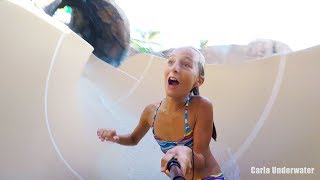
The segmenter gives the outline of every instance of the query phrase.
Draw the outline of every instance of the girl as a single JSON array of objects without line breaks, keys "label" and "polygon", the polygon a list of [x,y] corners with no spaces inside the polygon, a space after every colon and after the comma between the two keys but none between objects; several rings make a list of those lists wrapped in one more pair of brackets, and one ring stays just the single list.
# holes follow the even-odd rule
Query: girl
[{"label": "girl", "polygon": [[209,147],[211,137],[216,138],[216,133],[213,121],[213,107],[211,102],[206,98],[199,95],[199,87],[204,83],[204,68],[205,60],[200,51],[192,47],[182,47],[174,50],[169,58],[164,71],[166,97],[158,104],[151,104],[146,106],[142,114],[138,125],[131,134],[123,135],[118,135],[114,129],[100,129],[96,132],[101,141],[108,141],[115,142],[122,145],[137,145],[151,127],[154,137],[160,146],[161,150],[165,154],[161,161],[161,171],[168,175],[166,168],[167,163],[171,158],[176,158],[181,165],[181,170],[187,179],[202,179],[206,180],[217,179],[224,179],[219,166],[212,154]]}]

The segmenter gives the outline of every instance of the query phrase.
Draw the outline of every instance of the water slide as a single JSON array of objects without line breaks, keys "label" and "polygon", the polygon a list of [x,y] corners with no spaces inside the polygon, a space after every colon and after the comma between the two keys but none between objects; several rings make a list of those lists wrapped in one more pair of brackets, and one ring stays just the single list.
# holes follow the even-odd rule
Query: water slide
[{"label": "water slide", "polygon": [[[166,60],[151,55],[139,54],[129,58],[117,69],[91,55],[94,48],[64,25],[39,11],[32,6],[18,1],[0,0],[0,22],[2,23],[0,37],[0,81],[1,89],[0,138],[1,142],[0,155],[0,179],[124,179],[149,179],[160,180],[168,178],[160,172],[160,161],[162,154],[150,131],[137,146],[127,147],[109,143],[101,143],[96,136],[96,130],[101,127],[112,127],[117,129],[119,133],[129,133],[134,128],[144,107],[149,103],[161,100],[164,96],[162,70]],[[305,50],[237,64],[219,65],[207,65],[204,85],[200,89],[202,95],[211,99],[214,104],[214,115],[218,138],[217,142],[211,142],[210,146],[221,166],[226,178],[233,180],[265,180],[269,179],[294,180],[302,179],[311,180],[320,179],[320,147],[319,138],[320,116],[320,79],[320,45]],[[290,172],[291,168],[305,168],[305,172],[297,174]]]}]

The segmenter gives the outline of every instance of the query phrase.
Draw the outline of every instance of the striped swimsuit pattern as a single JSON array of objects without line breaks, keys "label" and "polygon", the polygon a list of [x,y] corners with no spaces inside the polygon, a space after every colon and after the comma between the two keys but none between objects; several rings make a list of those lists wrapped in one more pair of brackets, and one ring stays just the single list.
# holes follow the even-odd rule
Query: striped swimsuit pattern
[{"label": "striped swimsuit pattern", "polygon": [[160,146],[162,152],[165,153],[169,150],[178,145],[189,146],[187,147],[193,148],[193,132],[188,123],[188,108],[190,101],[190,96],[188,96],[185,105],[184,119],[185,123],[185,133],[183,138],[179,141],[166,141],[156,136],[154,130],[154,122],[156,118],[156,116],[160,106],[161,106],[162,100],[159,105],[156,109],[155,113],[153,117],[152,129],[154,137],[157,142]]}]

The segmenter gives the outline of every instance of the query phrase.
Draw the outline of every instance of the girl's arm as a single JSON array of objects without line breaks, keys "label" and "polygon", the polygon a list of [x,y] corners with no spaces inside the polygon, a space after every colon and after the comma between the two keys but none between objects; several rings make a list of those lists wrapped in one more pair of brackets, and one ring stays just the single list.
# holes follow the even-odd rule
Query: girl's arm
[{"label": "girl's arm", "polygon": [[205,167],[205,163],[204,154],[208,152],[209,148],[210,140],[211,142],[213,123],[213,106],[209,99],[200,96],[198,100],[199,100],[196,113],[196,119],[194,127],[194,168],[197,169],[201,169]]},{"label": "girl's arm", "polygon": [[149,106],[146,106],[141,115],[140,120],[138,124],[134,130],[131,134],[122,135],[118,135],[118,139],[119,138],[116,142],[119,144],[123,145],[132,146],[137,145],[142,138],[143,138],[150,128],[150,124],[148,123],[148,119],[153,116],[152,115],[153,110],[152,105],[147,105]]}]

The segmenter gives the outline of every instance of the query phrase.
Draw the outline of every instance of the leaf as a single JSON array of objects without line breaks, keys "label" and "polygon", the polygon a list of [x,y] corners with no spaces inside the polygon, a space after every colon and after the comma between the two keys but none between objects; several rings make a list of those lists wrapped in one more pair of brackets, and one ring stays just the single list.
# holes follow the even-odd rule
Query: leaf
[{"label": "leaf", "polygon": [[208,41],[209,40],[200,40],[200,48],[204,48],[207,47]]},{"label": "leaf", "polygon": [[153,39],[160,34],[160,31],[149,31],[149,35],[148,40],[152,40]]}]

